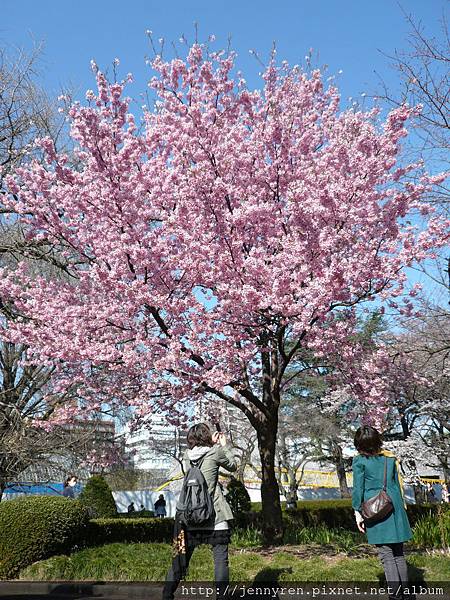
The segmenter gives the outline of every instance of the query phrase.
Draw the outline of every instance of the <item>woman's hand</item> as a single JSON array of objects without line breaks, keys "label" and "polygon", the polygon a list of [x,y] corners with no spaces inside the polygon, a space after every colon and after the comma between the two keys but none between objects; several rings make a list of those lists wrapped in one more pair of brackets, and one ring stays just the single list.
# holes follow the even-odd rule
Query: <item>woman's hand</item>
[{"label": "woman's hand", "polygon": [[357,526],[358,530],[362,533],[365,533],[365,525],[364,521],[362,522],[357,522]]},{"label": "woman's hand", "polygon": [[226,445],[227,442],[225,434],[222,432],[214,432],[212,438],[213,442],[216,444],[220,444],[222,447]]}]

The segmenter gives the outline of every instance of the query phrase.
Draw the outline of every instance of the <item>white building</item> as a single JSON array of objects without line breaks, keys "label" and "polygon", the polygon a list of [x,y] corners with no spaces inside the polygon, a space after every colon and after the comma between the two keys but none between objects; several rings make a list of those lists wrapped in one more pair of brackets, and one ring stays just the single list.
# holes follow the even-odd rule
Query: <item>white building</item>
[{"label": "white building", "polygon": [[178,466],[177,458],[184,449],[183,442],[180,438],[179,432],[177,428],[169,423],[165,417],[161,415],[151,415],[147,420],[145,426],[135,432],[130,432],[129,426],[126,426],[124,431],[125,447],[132,457],[133,468],[148,471],[166,471],[169,473]]}]

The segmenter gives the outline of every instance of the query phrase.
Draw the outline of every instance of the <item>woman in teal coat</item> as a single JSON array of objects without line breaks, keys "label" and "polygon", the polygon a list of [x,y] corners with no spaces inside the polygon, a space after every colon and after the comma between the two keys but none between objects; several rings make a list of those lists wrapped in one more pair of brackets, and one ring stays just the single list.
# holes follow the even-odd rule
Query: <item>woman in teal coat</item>
[{"label": "woman in teal coat", "polygon": [[[382,442],[380,434],[374,427],[364,426],[358,429],[355,435],[354,444],[359,453],[353,460],[353,484],[352,505],[354,510],[358,528],[361,532],[366,533],[370,544],[376,545],[379,557],[383,565],[391,599],[403,598],[407,582],[407,567],[403,549],[403,543],[411,538],[412,534],[405,508],[401,480],[396,459],[391,453],[382,450]],[[387,468],[386,490],[393,503],[393,511],[386,517],[379,521],[372,523],[365,523],[360,511],[363,502],[377,495],[383,487],[385,463]]]}]

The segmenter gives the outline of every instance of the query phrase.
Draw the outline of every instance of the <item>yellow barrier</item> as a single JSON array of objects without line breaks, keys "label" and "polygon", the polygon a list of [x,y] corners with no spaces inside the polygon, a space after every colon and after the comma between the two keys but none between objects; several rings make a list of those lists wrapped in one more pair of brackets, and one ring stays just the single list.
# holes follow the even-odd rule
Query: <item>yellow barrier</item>
[{"label": "yellow barrier", "polygon": [[[305,470],[299,486],[301,488],[339,488],[339,482],[335,471],[327,471]],[[179,473],[154,490],[157,492],[161,491],[173,482],[183,478],[183,473]],[[444,485],[445,479],[420,478],[420,483],[424,484],[428,483]],[[249,486],[254,485],[259,487],[261,483],[260,479],[254,478],[255,479],[245,478],[244,483]],[[352,488],[353,479],[352,472],[347,473],[347,484]]]},{"label": "yellow barrier", "polygon": [[422,478],[421,476],[419,479],[420,483],[429,483],[436,484],[445,485],[445,479],[424,478]]},{"label": "yellow barrier", "polygon": [[[305,470],[301,479],[300,478],[301,473],[298,471],[297,478],[300,488],[334,488],[339,487],[339,482],[335,471],[327,471]],[[260,480],[256,478],[248,479],[246,478],[244,483],[252,485],[260,485]],[[352,478],[350,472],[347,476],[348,485],[351,485],[350,481]]]},{"label": "yellow barrier", "polygon": [[156,492],[162,491],[164,489],[174,481],[175,481],[179,480],[183,478],[183,474],[181,473],[180,473],[175,476],[167,481],[163,484],[154,490]]}]

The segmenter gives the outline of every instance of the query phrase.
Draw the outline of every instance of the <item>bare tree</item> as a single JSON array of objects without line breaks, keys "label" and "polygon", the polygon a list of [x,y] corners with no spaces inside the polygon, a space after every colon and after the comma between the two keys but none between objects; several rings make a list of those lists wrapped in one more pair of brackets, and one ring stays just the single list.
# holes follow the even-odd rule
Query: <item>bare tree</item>
[{"label": "bare tree", "polygon": [[56,104],[48,95],[38,83],[39,75],[39,64],[43,48],[39,45],[30,52],[19,50],[8,52],[0,47],[0,184],[5,175],[20,164],[24,160],[29,159],[35,137],[50,137],[57,145],[66,143],[67,139],[64,135],[64,117],[58,112]]},{"label": "bare tree", "polygon": [[299,431],[298,423],[282,418],[280,422],[279,432],[277,444],[278,480],[286,500],[288,507],[295,507],[298,499],[298,490],[302,481],[306,464],[315,457],[313,453],[309,437],[304,437],[305,432]]},{"label": "bare tree", "polygon": [[424,307],[423,315],[414,318],[405,323],[406,328],[404,332],[396,336],[394,348],[400,356],[406,356],[409,362],[409,368],[416,376],[401,380],[395,406],[400,419],[402,440],[406,440],[413,435],[419,436],[423,446],[428,448],[428,455],[437,459],[443,471],[446,482],[450,484],[450,379],[449,375],[450,355],[450,320],[448,312],[440,307]]},{"label": "bare tree", "polygon": [[[409,137],[409,150],[413,159],[423,160],[427,167],[438,172],[449,171],[450,167],[450,39],[447,21],[444,14],[440,22],[439,34],[432,36],[428,35],[424,27],[410,15],[405,12],[405,17],[410,27],[409,44],[406,50],[398,50],[392,55],[388,55],[393,67],[398,73],[402,84],[400,93],[392,92],[382,81],[382,90],[379,95],[392,106],[406,104],[421,107],[413,122],[415,135]],[[447,289],[450,284],[450,257],[444,251],[433,264],[427,263],[415,268],[424,272],[438,285]],[[445,214],[450,215],[450,191],[448,179],[435,188],[427,199],[433,202],[437,210]]]},{"label": "bare tree", "polygon": [[[186,446],[183,437],[178,429],[169,427],[167,423],[167,428],[160,428],[156,432],[150,424],[148,428],[148,436],[143,440],[138,440],[134,445],[139,447],[139,455],[142,460],[149,460],[155,457],[159,457],[165,459],[169,463],[177,465],[182,471],[183,467],[183,457]],[[166,476],[172,470],[172,466],[166,469]]]},{"label": "bare tree", "polygon": [[89,469],[99,472],[116,460],[118,453],[114,432],[105,435],[104,422],[100,420],[79,420],[70,425],[56,425],[48,429],[45,425],[53,409],[42,392],[52,374],[48,369],[33,365],[22,368],[17,366],[23,355],[17,354],[18,346],[3,342],[0,351],[0,368],[2,375],[8,376],[16,370],[20,375],[8,379],[9,388],[5,388],[5,378],[0,389],[0,500],[8,483],[24,477],[24,472],[49,470],[63,478],[68,472]]},{"label": "bare tree", "polygon": [[[5,260],[12,259],[16,261],[25,257],[32,261],[46,262],[53,267],[52,273],[55,277],[59,271],[69,277],[65,262],[50,243],[44,240],[38,244],[30,244],[11,210],[3,205],[2,198],[7,192],[4,186],[5,177],[26,161],[42,159],[41,151],[34,141],[39,138],[50,138],[56,149],[70,151],[69,140],[65,127],[65,114],[59,111],[57,99],[50,97],[39,82],[39,71],[42,54],[42,46],[38,45],[32,51],[0,49],[0,256]],[[66,90],[64,95],[68,100],[72,94]]]},{"label": "bare tree", "polygon": [[[419,268],[434,282],[433,297],[422,296],[422,316],[404,320],[402,324],[404,328],[403,334],[393,337],[394,354],[407,355],[412,362],[412,369],[417,376],[423,378],[426,384],[415,377],[401,385],[392,408],[392,430],[386,435],[390,440],[404,443],[409,464],[415,469],[414,447],[428,448],[427,454],[430,459],[437,458],[444,473],[445,480],[449,482],[450,430],[449,398],[450,388],[448,373],[450,349],[450,314],[448,310],[448,293],[450,282],[450,259],[444,250],[434,263],[425,263]],[[407,51],[397,51],[391,58],[394,67],[398,72],[403,85],[401,93],[397,96],[383,86],[383,96],[392,106],[406,103],[422,107],[414,120],[415,135],[410,138],[413,143],[409,151],[437,171],[448,171],[450,167],[450,36],[445,16],[441,19],[439,33],[434,36],[428,35],[421,23],[405,13],[410,28],[409,45]],[[436,210],[448,215],[450,211],[450,190],[446,181],[438,185],[429,199],[434,202]]]},{"label": "bare tree", "polygon": [[351,459],[344,456],[344,448],[352,445],[350,442],[349,427],[344,427],[339,431],[333,426],[331,422],[324,423],[325,431],[315,438],[314,443],[316,450],[316,457],[319,462],[333,465],[338,479],[339,486],[339,490],[341,498],[349,498],[351,494],[347,479],[347,473],[350,469],[351,463]]},{"label": "bare tree", "polygon": [[240,411],[233,411],[229,412],[227,422],[227,431],[233,446],[238,466],[237,471],[233,476],[243,483],[245,483],[245,478],[248,477],[249,469],[259,480],[261,477],[261,469],[257,445],[257,436],[255,431],[246,418]]},{"label": "bare tree", "polygon": [[[57,406],[67,400],[68,394],[76,398],[77,391],[74,385],[62,393],[52,393],[52,381],[56,365],[39,364],[30,359],[29,349],[26,344],[9,342],[4,334],[0,338],[0,499],[8,481],[16,480],[19,474],[32,467],[59,464],[62,470],[67,469],[91,456],[93,461],[105,461],[105,453],[110,452],[114,440],[106,440],[99,422],[81,420],[73,426],[44,427]],[[48,277],[69,277],[63,260],[47,242],[30,246],[23,231],[1,202],[6,191],[3,185],[4,177],[27,160],[40,158],[39,151],[32,146],[36,137],[49,137],[57,147],[63,147],[67,140],[64,130],[64,116],[58,112],[56,104],[38,83],[41,46],[28,53],[20,50],[8,53],[5,49],[0,49],[0,265],[14,271],[19,260],[25,260],[35,272]],[[9,320],[18,317],[15,307],[0,297],[0,327],[6,332]]]},{"label": "bare tree", "polygon": [[[435,163],[438,170],[448,169],[450,158],[450,41],[448,24],[444,15],[440,22],[440,34],[436,36],[427,35],[423,25],[405,12],[405,17],[410,27],[409,44],[406,50],[397,50],[390,58],[393,66],[399,74],[402,85],[400,94],[394,94],[383,84],[383,97],[392,105],[398,106],[405,103],[421,107],[415,119],[415,132],[420,144],[413,139],[415,152],[429,163]],[[448,187],[441,185],[438,189],[434,199],[444,210],[449,211],[450,191]]]}]

